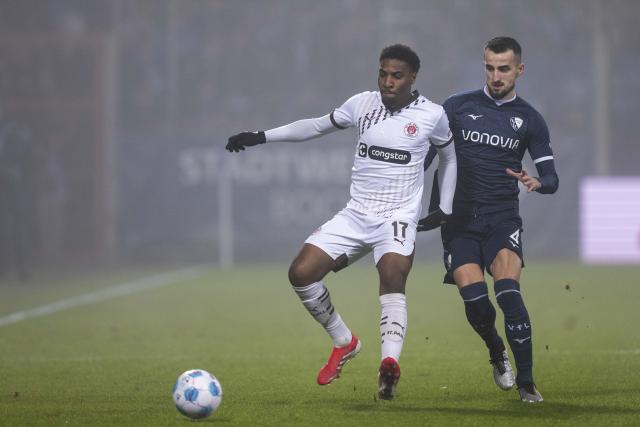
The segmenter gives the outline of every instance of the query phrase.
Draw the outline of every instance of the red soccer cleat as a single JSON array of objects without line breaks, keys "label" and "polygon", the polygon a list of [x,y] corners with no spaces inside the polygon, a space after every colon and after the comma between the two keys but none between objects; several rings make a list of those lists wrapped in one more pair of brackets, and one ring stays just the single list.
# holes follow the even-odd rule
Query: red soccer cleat
[{"label": "red soccer cleat", "polygon": [[354,334],[350,343],[343,347],[334,347],[330,356],[326,364],[321,369],[317,377],[317,383],[320,385],[329,385],[334,379],[339,378],[343,366],[351,359],[355,357],[361,348],[361,342]]},{"label": "red soccer cleat", "polygon": [[386,357],[381,363],[379,370],[379,392],[378,394],[380,399],[389,400],[393,399],[395,395],[395,390],[400,377],[400,367],[397,361],[391,357]]}]

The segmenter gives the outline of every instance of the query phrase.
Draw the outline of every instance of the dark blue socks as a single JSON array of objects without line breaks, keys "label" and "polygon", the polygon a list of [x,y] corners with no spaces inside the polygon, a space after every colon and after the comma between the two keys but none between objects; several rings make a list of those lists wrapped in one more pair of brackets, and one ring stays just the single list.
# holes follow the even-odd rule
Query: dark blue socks
[{"label": "dark blue socks", "polygon": [[504,314],[506,337],[514,356],[517,369],[516,383],[519,385],[533,382],[532,369],[532,331],[528,313],[521,296],[519,283],[515,280],[511,279],[503,279],[495,282],[494,287],[496,299]]},{"label": "dark blue socks", "polygon": [[487,284],[484,282],[479,282],[464,287],[459,290],[461,296],[464,302],[466,315],[469,322],[473,328],[484,341],[491,354],[501,353],[505,348],[503,343],[496,330],[495,325],[496,312],[488,296]]}]

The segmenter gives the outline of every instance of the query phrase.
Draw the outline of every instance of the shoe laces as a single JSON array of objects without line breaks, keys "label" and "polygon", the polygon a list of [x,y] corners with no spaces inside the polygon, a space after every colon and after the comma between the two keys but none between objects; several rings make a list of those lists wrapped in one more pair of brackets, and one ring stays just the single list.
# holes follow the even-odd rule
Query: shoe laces
[{"label": "shoe laces", "polygon": [[506,373],[506,362],[504,357],[502,353],[496,355],[490,359],[489,363],[497,368],[500,375],[502,375]]}]

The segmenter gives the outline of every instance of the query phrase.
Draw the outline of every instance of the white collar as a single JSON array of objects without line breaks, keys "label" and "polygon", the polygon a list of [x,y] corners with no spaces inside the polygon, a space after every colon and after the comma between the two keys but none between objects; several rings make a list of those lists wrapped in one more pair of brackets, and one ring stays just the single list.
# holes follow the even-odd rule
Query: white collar
[{"label": "white collar", "polygon": [[518,95],[514,93],[513,97],[509,99],[502,99],[498,100],[494,98],[489,94],[487,86],[485,85],[483,89],[484,94],[488,97],[493,101],[494,101],[497,106],[500,106],[507,103],[511,102],[515,100],[517,96]]}]

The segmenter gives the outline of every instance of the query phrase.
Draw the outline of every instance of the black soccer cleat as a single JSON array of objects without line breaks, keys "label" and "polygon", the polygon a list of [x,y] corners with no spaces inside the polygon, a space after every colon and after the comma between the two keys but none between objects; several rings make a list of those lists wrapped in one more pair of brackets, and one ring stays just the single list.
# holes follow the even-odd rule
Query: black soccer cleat
[{"label": "black soccer cleat", "polygon": [[521,401],[529,403],[536,403],[543,402],[543,398],[537,389],[534,383],[527,383],[518,386],[518,390],[520,395]]}]

